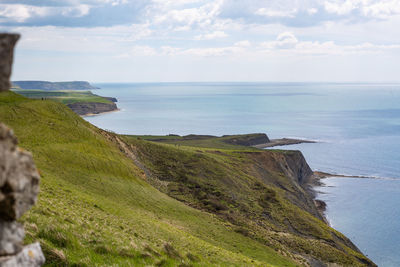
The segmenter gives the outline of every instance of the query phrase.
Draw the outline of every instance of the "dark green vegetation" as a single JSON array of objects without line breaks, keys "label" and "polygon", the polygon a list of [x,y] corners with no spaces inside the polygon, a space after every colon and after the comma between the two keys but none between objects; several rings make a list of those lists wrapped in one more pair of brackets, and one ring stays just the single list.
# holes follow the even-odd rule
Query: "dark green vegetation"
[{"label": "dark green vegetation", "polygon": [[310,197],[300,185],[306,181],[310,171],[299,152],[265,151],[230,145],[224,148],[217,148],[156,143],[135,137],[121,136],[103,131],[88,123],[61,104],[54,101],[28,99],[12,92],[0,93],[0,121],[13,128],[20,141],[20,147],[31,151],[42,176],[41,191],[37,205],[23,217],[28,241],[39,240],[47,257],[47,266],[142,266],[146,265],[167,266],[288,266],[305,265],[309,262],[333,262],[343,265],[356,266],[370,263],[344,236],[330,228],[320,220]]},{"label": "dark green vegetation", "polygon": [[47,90],[87,90],[98,89],[98,88],[91,85],[88,82],[84,81],[59,82],[38,81],[13,81],[12,83],[14,88],[26,89]]},{"label": "dark green vegetation", "polygon": [[113,102],[106,98],[96,95],[89,91],[57,91],[35,90],[25,90],[17,89],[13,91],[26,97],[36,99],[51,99],[60,102],[64,104],[69,104],[81,102],[106,103],[112,104]]}]

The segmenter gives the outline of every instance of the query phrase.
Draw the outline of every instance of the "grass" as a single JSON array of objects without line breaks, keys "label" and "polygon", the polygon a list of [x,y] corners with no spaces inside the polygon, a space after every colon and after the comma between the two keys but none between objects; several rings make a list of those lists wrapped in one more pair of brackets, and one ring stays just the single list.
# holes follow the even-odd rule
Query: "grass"
[{"label": "grass", "polygon": [[61,104],[53,101],[28,99],[12,92],[0,93],[0,121],[12,128],[19,139],[21,147],[32,152],[41,176],[41,190],[37,205],[23,217],[27,235],[26,243],[39,240],[45,253],[47,266],[185,266],[247,266],[251,265],[270,266],[293,266],[298,265],[292,259],[257,241],[234,230],[234,226],[213,213],[191,207],[157,190],[146,181],[145,174],[133,161],[124,155],[116,144],[107,139],[102,131],[85,121]]},{"label": "grass", "polygon": [[13,89],[14,92],[29,98],[36,99],[51,99],[64,104],[70,104],[79,102],[92,103],[90,102],[99,103],[112,103],[110,100],[94,94],[90,91],[83,91],[67,90],[59,91],[37,90],[31,90]]},{"label": "grass", "polygon": [[144,140],[158,142],[180,146],[198,147],[205,148],[227,149],[240,150],[255,151],[258,149],[246,146],[235,145],[229,142],[234,139],[245,139],[258,136],[261,134],[246,134],[244,135],[234,135],[219,137],[214,136],[196,135],[179,136],[175,135],[160,136],[148,135],[134,136],[136,135],[127,135],[126,138],[136,139],[139,138]]}]

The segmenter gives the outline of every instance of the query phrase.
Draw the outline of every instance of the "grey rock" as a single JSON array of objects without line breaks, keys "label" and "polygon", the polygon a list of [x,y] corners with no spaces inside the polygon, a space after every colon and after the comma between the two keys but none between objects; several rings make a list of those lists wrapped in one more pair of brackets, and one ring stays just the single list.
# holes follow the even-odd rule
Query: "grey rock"
[{"label": "grey rock", "polygon": [[24,231],[23,227],[20,223],[16,222],[12,222],[0,221],[0,256],[11,255],[16,254],[21,251],[22,247],[22,243],[24,238]]},{"label": "grey rock", "polygon": [[12,256],[0,257],[0,267],[35,267],[43,265],[45,261],[45,258],[43,254],[39,243],[38,242],[25,246],[23,250],[16,255]]},{"label": "grey rock", "polygon": [[20,36],[17,34],[0,34],[0,92],[9,90],[11,86],[10,82],[10,78],[12,69],[13,55],[14,47]]},{"label": "grey rock", "polygon": [[32,155],[28,152],[18,149],[16,145],[17,141],[11,130],[4,125],[0,123],[0,217],[2,220],[9,221],[15,220],[19,218],[35,204],[39,190],[39,183],[40,177],[32,158]]},{"label": "grey rock", "polygon": [[79,115],[97,114],[107,112],[118,110],[118,109],[115,103],[104,103],[84,102],[79,102],[75,103],[69,104],[67,106],[73,111]]}]

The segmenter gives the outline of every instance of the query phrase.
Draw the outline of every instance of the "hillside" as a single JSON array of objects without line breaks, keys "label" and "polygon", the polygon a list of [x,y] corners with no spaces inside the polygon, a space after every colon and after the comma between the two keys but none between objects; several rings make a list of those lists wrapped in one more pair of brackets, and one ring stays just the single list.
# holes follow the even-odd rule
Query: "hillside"
[{"label": "hillside", "polygon": [[60,82],[38,81],[13,81],[12,83],[15,88],[25,89],[46,90],[88,90],[99,89],[96,87],[92,86],[89,82],[85,81],[80,81]]},{"label": "hillside", "polygon": [[266,151],[229,144],[229,147],[219,148],[156,143],[132,136],[121,136],[103,131],[85,121],[60,103],[53,101],[28,99],[12,92],[0,93],[0,121],[13,128],[20,142],[19,146],[32,152],[42,178],[38,204],[23,219],[27,233],[27,243],[37,239],[41,242],[47,261],[47,265],[106,266],[112,265],[125,266],[290,266],[329,263],[351,266],[374,265],[362,255],[346,237],[329,227],[322,221],[308,192],[304,189],[311,172],[300,152],[292,151]]}]

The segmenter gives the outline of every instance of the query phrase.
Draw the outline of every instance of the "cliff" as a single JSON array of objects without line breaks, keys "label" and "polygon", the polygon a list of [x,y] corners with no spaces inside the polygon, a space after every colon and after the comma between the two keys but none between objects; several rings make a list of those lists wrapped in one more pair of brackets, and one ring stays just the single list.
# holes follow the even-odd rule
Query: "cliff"
[{"label": "cliff", "polygon": [[114,103],[106,103],[86,102],[78,102],[74,103],[68,104],[66,105],[73,111],[79,115],[87,115],[98,114],[106,112],[114,111],[118,110],[117,105]]},{"label": "cliff", "polygon": [[92,86],[89,82],[85,81],[81,81],[61,82],[37,81],[13,81],[12,83],[13,85],[22,89],[48,90],[88,90],[99,89],[96,87]]}]

